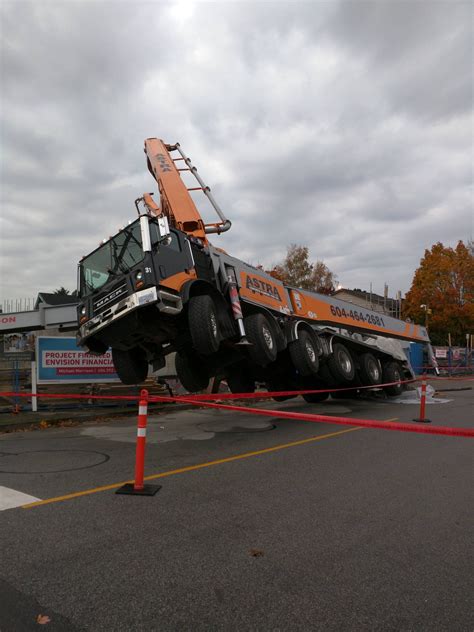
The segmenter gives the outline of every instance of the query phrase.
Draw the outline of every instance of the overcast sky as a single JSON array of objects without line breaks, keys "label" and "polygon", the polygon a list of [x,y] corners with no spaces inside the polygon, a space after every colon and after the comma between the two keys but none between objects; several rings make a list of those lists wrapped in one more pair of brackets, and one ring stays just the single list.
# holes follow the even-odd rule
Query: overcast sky
[{"label": "overcast sky", "polygon": [[391,294],[407,291],[425,248],[440,240],[447,246],[472,237],[473,229],[473,2],[448,1],[215,2],[1,1],[1,172],[0,243],[1,299],[31,296],[63,286],[75,289],[77,261],[135,215],[134,198],[157,187],[146,168],[142,140],[153,135],[171,143],[179,141],[233,224],[231,231],[211,241],[249,263],[271,266],[283,258],[290,243],[308,245],[312,259],[323,259],[344,287],[370,289],[382,294],[385,281]]}]

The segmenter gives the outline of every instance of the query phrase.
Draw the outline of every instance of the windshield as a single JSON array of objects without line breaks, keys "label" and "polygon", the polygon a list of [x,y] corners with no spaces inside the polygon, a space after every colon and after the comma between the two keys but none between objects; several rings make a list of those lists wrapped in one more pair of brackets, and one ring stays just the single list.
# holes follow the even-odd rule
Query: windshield
[{"label": "windshield", "polygon": [[91,254],[83,259],[81,263],[82,271],[81,295],[85,295],[96,291],[112,278],[128,271],[143,260],[144,256],[141,243],[141,233],[139,220],[137,220]]}]

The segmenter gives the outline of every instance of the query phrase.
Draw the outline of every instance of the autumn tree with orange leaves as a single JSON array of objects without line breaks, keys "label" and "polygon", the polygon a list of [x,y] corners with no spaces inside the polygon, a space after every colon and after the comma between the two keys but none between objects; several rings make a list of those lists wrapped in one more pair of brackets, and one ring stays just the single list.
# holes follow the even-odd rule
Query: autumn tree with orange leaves
[{"label": "autumn tree with orange leaves", "polygon": [[448,344],[448,334],[450,332],[453,344],[463,346],[466,342],[466,334],[474,334],[474,256],[471,244],[466,245],[460,240],[455,248],[446,247],[440,242],[434,244],[430,250],[426,250],[413,279],[411,287],[405,298],[403,310],[404,318],[409,318],[419,324],[427,324],[431,341],[435,344],[444,345]]}]

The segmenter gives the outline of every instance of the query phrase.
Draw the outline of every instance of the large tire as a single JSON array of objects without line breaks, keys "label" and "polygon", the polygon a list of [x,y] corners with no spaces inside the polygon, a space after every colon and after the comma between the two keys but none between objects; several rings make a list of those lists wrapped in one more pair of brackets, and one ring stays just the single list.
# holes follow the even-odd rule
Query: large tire
[{"label": "large tire", "polygon": [[[313,377],[309,378],[305,378],[298,381],[298,390],[307,390],[314,389],[327,390],[327,385],[319,378],[316,379]],[[316,403],[324,401],[329,398],[330,392],[325,392],[323,393],[310,393],[302,395],[304,400],[309,403]]]},{"label": "large tire", "polygon": [[290,356],[294,367],[295,367],[299,374],[303,376],[309,376],[317,374],[319,369],[319,358],[317,346],[313,338],[309,332],[305,330],[301,330],[299,333],[298,338],[290,343],[288,347]]},{"label": "large tire", "polygon": [[350,389],[352,390],[342,390],[340,391],[336,390],[331,393],[331,397],[336,400],[338,399],[349,400],[353,400],[358,398],[359,391],[354,389]]},{"label": "large tire", "polygon": [[352,356],[346,346],[339,342],[337,342],[332,345],[333,353],[329,358],[327,364],[332,375],[338,382],[349,383],[353,381],[355,376],[355,365]]},{"label": "large tire", "polygon": [[359,374],[363,385],[367,385],[374,386],[380,384],[382,380],[382,374],[378,360],[372,353],[364,353],[359,358],[360,367],[359,370]]},{"label": "large tire", "polygon": [[341,385],[337,381],[333,376],[327,364],[324,364],[320,366],[319,372],[319,376],[327,387],[337,387]]},{"label": "large tire", "polygon": [[175,358],[176,372],[179,379],[183,387],[190,393],[206,389],[209,383],[209,377],[206,370],[201,366],[197,358],[195,358],[177,353]]},{"label": "large tire", "polygon": [[229,388],[232,393],[255,393],[255,382],[252,377],[249,376],[245,368],[236,367],[229,371],[226,378],[227,383]]},{"label": "large tire", "polygon": [[145,353],[139,348],[135,348],[128,350],[112,349],[112,358],[115,369],[122,383],[129,385],[140,384],[146,380],[148,373],[148,364]]},{"label": "large tire", "polygon": [[[382,370],[382,375],[383,383],[397,382],[403,380],[402,372],[400,366],[397,362],[393,361],[389,361],[383,365]],[[393,396],[399,396],[403,391],[404,386],[400,383],[401,384],[394,384],[390,386],[383,387],[384,392],[388,395]]]},{"label": "large tire", "polygon": [[245,318],[244,323],[248,340],[253,344],[248,347],[249,355],[254,362],[260,366],[266,366],[275,360],[277,356],[277,345],[275,337],[267,318],[262,313],[256,313]]},{"label": "large tire", "polygon": [[329,391],[324,393],[310,393],[302,395],[303,398],[306,402],[311,403],[315,403],[322,402],[328,399],[329,395]]},{"label": "large tire", "polygon": [[[266,382],[266,387],[269,392],[275,392],[289,390],[294,390],[294,389],[285,384],[283,381],[275,380],[270,381]],[[288,395],[284,396],[277,396],[271,397],[275,401],[280,402],[285,401],[297,397],[296,395]]]},{"label": "large tire", "polygon": [[194,349],[199,353],[203,355],[210,355],[218,350],[220,342],[220,335],[216,308],[213,299],[208,295],[199,295],[191,298],[188,307],[188,322]]}]

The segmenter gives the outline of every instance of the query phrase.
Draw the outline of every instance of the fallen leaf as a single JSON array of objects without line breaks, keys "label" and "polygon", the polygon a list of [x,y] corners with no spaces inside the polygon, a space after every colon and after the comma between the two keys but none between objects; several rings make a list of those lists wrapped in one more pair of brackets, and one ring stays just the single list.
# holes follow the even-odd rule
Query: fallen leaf
[{"label": "fallen leaf", "polygon": [[249,554],[254,557],[262,557],[264,554],[263,550],[252,548],[251,550],[250,548]]},{"label": "fallen leaf", "polygon": [[51,622],[51,620],[49,616],[40,614],[37,616],[36,623],[38,623],[40,625],[45,625]]}]

